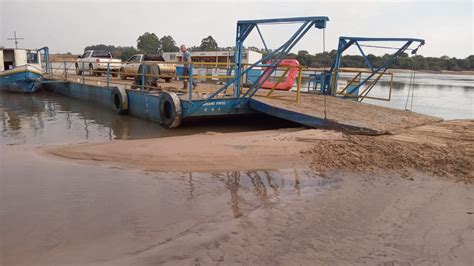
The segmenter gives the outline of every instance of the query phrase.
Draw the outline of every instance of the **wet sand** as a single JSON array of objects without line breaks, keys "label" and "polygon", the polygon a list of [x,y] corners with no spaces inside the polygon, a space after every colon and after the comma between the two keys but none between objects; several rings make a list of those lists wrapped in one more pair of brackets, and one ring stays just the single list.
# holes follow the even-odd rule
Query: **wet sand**
[{"label": "wet sand", "polygon": [[336,131],[291,129],[233,133],[209,133],[165,138],[48,146],[42,148],[15,146],[1,146],[11,163],[2,166],[0,202],[0,264],[7,265],[342,265],[365,264],[472,265],[474,202],[474,187],[472,173],[474,120],[459,120],[432,124],[400,132],[396,135],[372,136],[346,135]]},{"label": "wet sand", "polygon": [[82,144],[78,145],[54,146],[45,147],[44,151],[48,154],[67,159],[78,159],[85,163],[113,165],[113,166],[135,168],[152,171],[187,172],[214,172],[269,169],[280,169],[295,166],[309,165],[310,158],[303,159],[300,152],[307,147],[307,143],[303,141],[295,141],[295,137],[307,138],[309,133],[313,133],[308,138],[321,141],[329,138],[342,139],[342,134],[337,132],[312,130],[302,131],[295,129],[286,129],[273,131],[259,131],[235,133],[219,133],[209,132],[204,134],[154,139]]},{"label": "wet sand", "polygon": [[296,195],[283,199],[272,197],[260,207],[236,219],[229,219],[219,215],[213,216],[168,239],[113,261],[114,265],[287,265],[431,265],[435,264],[448,265],[472,265],[473,232],[474,228],[472,211],[473,187],[436,180],[422,175],[416,175],[415,181],[409,181],[393,176],[353,176],[337,175],[331,177],[337,180],[328,190],[301,196]]},{"label": "wet sand", "polygon": [[399,131],[396,135],[370,136],[348,135],[335,131],[311,129],[307,130],[282,130],[219,134],[211,133],[177,137],[142,140],[108,142],[48,147],[42,150],[48,154],[67,159],[74,159],[83,162],[135,168],[153,171],[192,172],[216,172],[242,170],[283,169],[281,168],[310,166],[316,171],[323,174],[328,171],[339,170],[365,172],[383,170],[396,170],[404,174],[411,169],[416,169],[424,172],[467,182],[474,182],[473,166],[474,150],[474,120],[452,120]]},{"label": "wet sand", "polygon": [[[322,177],[315,174],[313,170],[292,168],[275,171],[246,171],[209,174],[189,173],[156,173],[95,166],[85,166],[29,153],[19,152],[16,147],[9,147],[8,154],[13,157],[21,156],[24,161],[2,167],[7,176],[1,179],[0,245],[2,265],[279,265],[416,264],[468,265],[472,262],[473,234],[473,203],[474,187],[470,184],[441,179],[410,170],[411,179],[401,178],[399,174],[388,172],[377,174],[351,174],[333,171]],[[32,174],[9,176],[10,172],[26,164]]]}]

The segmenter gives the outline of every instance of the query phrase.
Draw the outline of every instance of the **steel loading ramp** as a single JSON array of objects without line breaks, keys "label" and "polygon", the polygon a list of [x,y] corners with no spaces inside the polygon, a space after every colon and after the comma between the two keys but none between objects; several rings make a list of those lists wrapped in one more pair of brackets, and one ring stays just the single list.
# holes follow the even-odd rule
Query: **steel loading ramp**
[{"label": "steel loading ramp", "polygon": [[419,126],[441,121],[444,119],[414,112],[395,109],[329,96],[313,94],[302,94],[299,103],[295,103],[295,92],[275,92],[271,97],[266,97],[261,94],[257,94],[249,100],[250,108],[264,113],[311,127],[320,128],[329,128],[357,133],[376,135],[387,134],[393,134],[400,130]]}]

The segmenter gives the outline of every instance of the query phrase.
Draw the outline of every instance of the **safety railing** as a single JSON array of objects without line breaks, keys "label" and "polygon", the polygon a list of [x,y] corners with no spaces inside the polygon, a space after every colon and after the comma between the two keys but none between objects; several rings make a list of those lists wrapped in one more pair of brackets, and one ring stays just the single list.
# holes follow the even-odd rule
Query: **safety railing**
[{"label": "safety railing", "polygon": [[[189,65],[189,75],[184,75],[175,71],[167,74],[153,74],[147,73],[147,64],[144,64],[141,73],[136,72],[134,73],[129,72],[125,73],[121,72],[122,67],[118,67],[116,63],[101,63],[107,67],[90,70],[89,63],[82,62],[78,64],[73,61],[51,61],[50,78],[57,79],[85,84],[95,84],[108,87],[116,85],[120,85],[132,89],[138,89],[143,92],[154,90],[169,90],[184,94],[189,94],[189,101],[193,100],[192,96],[195,91],[194,86],[194,81],[199,80],[204,81],[203,86],[199,86],[199,93],[208,93],[214,90],[205,85],[218,84],[233,79],[234,66],[227,63],[211,62],[194,62]],[[184,89],[175,86],[167,86],[166,83],[159,83],[151,84],[146,80],[149,78],[157,80],[165,78],[175,80],[180,80],[189,79],[188,88]],[[164,64],[168,65],[172,64],[179,67],[184,65],[180,62],[153,62],[159,66]],[[242,77],[242,84],[247,84],[251,81],[246,77]],[[212,75],[198,73],[205,69],[207,74],[212,70]],[[242,68],[243,70],[251,64],[243,64]],[[222,96],[232,96],[233,94],[229,95],[226,91]],[[126,81],[129,77],[133,78],[132,82]],[[213,82],[205,83],[207,79]],[[121,78],[122,75],[126,75],[126,78]]]},{"label": "safety railing", "polygon": [[[365,99],[372,99],[377,100],[390,101],[391,99],[393,84],[394,75],[390,72],[386,72],[386,69],[381,72],[377,73],[367,80],[362,84],[361,83],[366,79],[362,79],[363,75],[367,75],[368,76],[375,73],[370,71],[354,70],[344,69],[340,69],[332,74],[333,80],[331,90],[334,95],[342,96],[346,98],[352,98],[362,102]],[[384,76],[388,76],[389,80],[388,93],[387,97],[377,97],[368,95]],[[351,73],[356,75],[347,81],[346,85],[340,90],[335,91],[336,85],[336,77],[342,73]],[[350,89],[357,89],[353,91]]]},{"label": "safety railing", "polygon": [[[192,72],[196,65],[201,66],[210,64],[205,62],[191,64],[190,69],[191,74],[187,75],[176,73],[175,68],[170,74],[169,70],[166,74],[160,73],[147,73],[147,63],[141,69],[141,74],[137,71],[124,73],[120,71],[122,67],[118,67],[116,63],[101,63],[105,66],[99,69],[94,69],[90,71],[89,63],[82,62],[78,66],[75,62],[57,61],[51,61],[50,78],[83,83],[99,82],[100,85],[108,86],[115,85],[121,85],[128,86],[132,89],[140,89],[141,91],[160,90],[164,88],[155,84],[147,84],[147,78],[154,78],[155,80],[164,79],[169,80],[186,79],[190,79],[189,86],[189,92],[192,93],[193,79],[215,79],[220,80],[233,78],[233,76],[228,74],[222,75],[194,75]],[[158,66],[166,64],[166,65],[175,64],[179,66],[179,62],[155,62]],[[186,90],[174,88],[174,90],[185,93]],[[218,69],[226,69],[223,65],[219,64]],[[125,81],[129,78],[133,78],[133,82]],[[166,86],[166,89],[172,90],[171,86]],[[126,78],[121,78],[120,75],[126,75]],[[216,62],[209,65],[215,66]]]},{"label": "safety railing", "polygon": [[[103,63],[106,67],[89,71],[88,63],[82,62],[78,65],[75,61],[51,61],[49,75],[53,79],[58,79],[85,84],[91,84],[108,87],[115,86],[122,86],[126,88],[146,92],[166,90],[175,92],[181,95],[191,103],[195,100],[194,96],[206,95],[214,93],[220,86],[215,86],[234,79],[234,65],[228,63],[214,62],[193,62],[189,64],[189,74],[178,73],[175,68],[184,67],[183,62],[152,62],[158,66],[173,65],[174,70],[170,73],[148,73],[147,64],[142,65],[141,71],[122,73],[123,67],[127,63]],[[296,103],[300,103],[302,93],[319,93],[313,79],[325,70],[321,68],[313,68],[302,66],[280,66],[276,67],[269,79],[274,81],[272,86],[260,91],[257,96],[277,99]],[[362,75],[371,71],[347,70],[339,69],[337,74],[332,72],[331,76],[334,80],[340,73],[355,73],[355,76],[348,80],[346,86],[332,95],[342,96],[348,98],[390,100],[393,80],[393,74],[384,72],[374,78],[373,82],[366,87],[357,96],[347,91],[354,85],[361,81]],[[373,97],[367,95],[384,75],[390,75],[390,84],[388,98]],[[288,74],[292,68],[297,68],[297,75],[290,89],[291,93],[276,93],[278,85],[288,78]],[[241,79],[242,88],[238,95],[243,96],[252,83],[252,78],[256,78],[263,73],[267,65],[261,64],[258,68],[260,72],[254,73],[253,77],[248,74]],[[188,80],[187,88],[180,88],[179,83],[157,82],[161,79],[172,80]],[[236,97],[234,88],[230,88],[230,93],[226,90],[220,93],[220,97]],[[243,64],[241,72],[243,73],[251,64]],[[198,89],[194,87],[195,80],[200,80],[202,85],[198,85]],[[126,80],[130,77],[134,78],[132,82]],[[331,81],[333,88],[335,83]],[[212,71],[211,75],[207,74]]]},{"label": "safety railing", "polygon": [[[275,81],[271,87],[265,89],[268,89],[268,92],[263,94],[257,94],[258,97],[275,98],[286,101],[299,103],[301,98],[301,91],[302,85],[303,71],[304,67],[298,66],[278,66],[274,72],[273,78]],[[296,83],[296,90],[295,99],[293,99],[287,95],[277,95],[279,94],[274,95],[274,93],[277,89],[278,85],[280,85],[284,80],[288,78],[288,74],[292,68],[296,68],[298,72],[297,78],[291,86],[290,91],[295,87],[295,81]],[[240,92],[243,94],[245,92]],[[271,82],[271,77],[270,80]]]}]

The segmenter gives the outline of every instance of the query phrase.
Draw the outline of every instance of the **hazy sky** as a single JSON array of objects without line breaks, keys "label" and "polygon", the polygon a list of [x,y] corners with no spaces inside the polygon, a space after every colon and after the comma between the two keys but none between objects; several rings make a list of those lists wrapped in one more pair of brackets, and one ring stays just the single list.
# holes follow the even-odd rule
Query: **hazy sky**
[{"label": "hazy sky", "polygon": [[[306,2],[288,1],[209,1],[205,2],[193,1],[97,1],[0,0],[0,46],[13,47],[14,43],[8,40],[16,29],[18,35],[25,38],[19,46],[29,48],[49,46],[53,53],[61,53],[65,52],[80,53],[85,46],[100,43],[127,46],[136,46],[136,40],[139,35],[147,31],[156,33],[160,37],[164,35],[172,35],[178,44],[199,45],[202,38],[212,34],[220,46],[233,46],[235,39],[236,20],[249,19],[306,16],[326,16],[330,18],[326,31],[326,50],[335,49],[338,36],[405,37],[425,38],[426,44],[419,52],[425,56],[438,56],[447,55],[453,57],[464,58],[474,53],[473,29],[474,19],[474,7],[471,0],[451,1],[319,1],[315,0]],[[262,26],[263,34],[272,48],[284,41],[291,33],[295,26]],[[305,49],[313,53],[322,51],[322,31],[315,29],[309,32],[293,51]],[[262,47],[256,31],[245,44]],[[373,50],[377,54],[384,53]]]}]

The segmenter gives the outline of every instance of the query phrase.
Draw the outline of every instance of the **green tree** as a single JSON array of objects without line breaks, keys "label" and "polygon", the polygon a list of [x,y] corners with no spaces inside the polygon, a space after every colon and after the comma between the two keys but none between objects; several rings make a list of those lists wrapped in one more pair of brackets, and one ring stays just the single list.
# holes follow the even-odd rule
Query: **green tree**
[{"label": "green tree", "polygon": [[305,66],[309,65],[310,57],[309,59],[310,55],[307,50],[301,50],[297,52],[296,58],[300,63],[301,65],[305,65]]},{"label": "green tree", "polygon": [[129,46],[131,47],[118,47],[116,48],[120,48],[120,56],[117,54],[121,59],[123,61],[127,60],[132,56],[138,53],[137,49],[135,47]]},{"label": "green tree", "polygon": [[178,52],[179,50],[178,45],[177,47],[176,43],[172,37],[173,36],[165,35],[160,39],[161,47],[161,52]]},{"label": "green tree", "polygon": [[468,56],[465,60],[469,63],[466,63],[469,65],[469,69],[472,70],[474,70],[474,55],[472,55]]},{"label": "green tree", "polygon": [[218,50],[218,45],[214,38],[213,37],[209,35],[207,38],[202,39],[200,47],[201,52],[202,51],[209,51]]},{"label": "green tree", "polygon": [[108,51],[113,53],[113,51],[116,47],[113,45],[97,44],[98,45],[93,45],[85,47],[84,50],[84,51],[89,50],[103,50]]},{"label": "green tree", "polygon": [[147,32],[138,37],[137,42],[137,47],[140,52],[152,54],[157,53],[162,50],[161,49],[161,45],[160,41],[158,37],[155,33],[151,33]]}]

